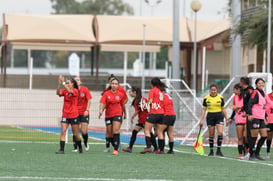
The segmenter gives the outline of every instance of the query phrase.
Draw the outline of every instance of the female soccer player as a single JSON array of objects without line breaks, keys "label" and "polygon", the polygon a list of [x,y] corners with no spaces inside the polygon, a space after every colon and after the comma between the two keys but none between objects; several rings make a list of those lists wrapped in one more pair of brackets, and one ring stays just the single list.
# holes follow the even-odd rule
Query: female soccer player
[{"label": "female soccer player", "polygon": [[[171,154],[175,153],[173,151],[174,138],[173,135],[173,127],[176,119],[176,115],[174,111],[172,98],[170,94],[164,93],[164,117],[163,122],[158,124],[157,126],[157,130],[158,138],[159,140],[163,139],[163,143],[165,143],[164,137],[164,133],[166,129],[169,139],[169,151],[166,153]],[[157,153],[160,154],[164,153],[164,144],[159,146],[162,146],[158,148],[161,150]]]},{"label": "female soccer player", "polygon": [[[252,142],[250,146],[255,154],[250,156],[249,160],[256,160],[256,159],[260,160],[264,160],[265,159],[260,156],[260,150],[265,141],[267,137],[267,132],[264,119],[265,121],[266,117],[267,119],[265,107],[266,109],[266,96],[264,90],[263,92],[265,82],[262,78],[258,78],[255,82],[256,88],[252,94],[249,101],[248,108],[249,112],[249,116],[248,118],[250,122],[251,120],[251,130]],[[255,151],[255,146],[257,139],[259,132],[261,137],[259,140],[257,144],[256,150]]]},{"label": "female soccer player", "polygon": [[101,117],[104,110],[105,109],[106,110],[105,115],[105,121],[107,129],[107,132],[109,137],[113,137],[113,141],[114,147],[112,154],[114,155],[118,155],[118,151],[120,143],[120,129],[122,122],[122,116],[124,113],[124,119],[126,119],[125,102],[125,96],[121,92],[117,90],[119,85],[119,84],[118,80],[114,78],[111,82],[110,87],[109,89],[108,89],[104,92],[100,101],[100,105],[99,118]]},{"label": "female soccer player", "polygon": [[224,100],[222,96],[217,94],[217,88],[216,84],[211,84],[210,87],[210,94],[205,97],[203,101],[203,107],[200,120],[200,126],[204,125],[203,124],[203,121],[206,111],[208,112],[206,119],[208,128],[209,130],[209,138],[210,152],[207,156],[213,156],[214,154],[213,148],[214,144],[215,127],[216,127],[218,136],[217,141],[217,150],[216,155],[219,156],[223,157],[223,155],[221,151],[221,148],[223,137],[224,117],[227,121],[227,115],[226,110],[224,106]]},{"label": "female soccer player", "polygon": [[[89,115],[89,111],[92,97],[87,87],[83,86],[82,87],[82,82],[79,76],[74,77],[74,78],[77,83],[79,91],[78,107],[79,111],[79,120],[81,129],[81,133],[84,141],[85,149],[87,151],[89,150],[88,137],[88,133]],[[77,146],[78,145],[74,144],[74,150],[72,151],[76,152],[77,150]],[[75,141],[74,139],[73,141]]]},{"label": "female soccer player", "polygon": [[[270,150],[272,141],[273,127],[273,92],[272,92],[268,94],[266,98],[266,111],[268,118],[268,124],[266,125],[267,129],[267,138],[266,142],[267,148],[267,153],[266,158],[269,159],[270,159]],[[273,87],[272,85],[272,89],[273,91]]]},{"label": "female soccer player", "polygon": [[[240,85],[238,84],[237,83],[234,87],[233,91],[235,95],[233,100],[233,104],[230,108],[234,111],[235,115],[235,119],[237,135],[238,139],[238,150],[239,154],[237,158],[241,158],[243,156],[244,144],[244,140],[246,137],[246,118],[245,113],[246,112],[242,111],[243,103],[243,91]],[[229,120],[228,119],[227,125],[231,124],[234,116],[234,113]]]},{"label": "female soccer player", "polygon": [[[152,145],[151,133],[153,126],[157,126],[158,123],[162,123],[163,122],[164,114],[164,107],[163,109],[164,103],[163,104],[164,96],[164,92],[167,87],[164,83],[160,81],[160,79],[156,77],[151,80],[151,84],[152,88],[149,92],[148,106],[150,107],[150,111],[146,121],[144,131],[145,133],[146,147],[141,153],[143,154],[149,152],[151,152],[151,143]],[[159,139],[158,142],[160,148],[164,148],[164,139]]]},{"label": "female soccer player", "polygon": [[137,133],[143,129],[148,115],[147,107],[146,107],[148,100],[147,98],[143,97],[142,96],[141,89],[133,86],[130,91],[130,96],[135,98],[134,99],[132,102],[132,106],[134,106],[135,110],[135,111],[131,118],[131,120],[132,124],[134,119],[138,114],[138,122],[135,126],[133,132],[132,130],[132,134],[129,145],[130,146],[125,149],[123,149],[124,152],[128,152],[131,153],[132,151],[132,149],[136,139]]},{"label": "female soccer player", "polygon": [[[107,128],[106,131],[106,149],[103,151],[107,153],[108,152],[110,152],[110,144],[111,142],[113,146],[113,137],[109,137],[108,135]],[[125,104],[127,103],[128,99],[125,89],[121,86],[119,84],[117,90],[122,93],[125,98]],[[112,74],[108,77],[108,81],[109,85],[110,85],[111,85],[111,81],[114,79],[118,79]],[[109,88],[110,86],[109,87],[104,90],[110,89]]]},{"label": "female soccer player", "polygon": [[[78,115],[79,117],[78,108],[78,97],[79,93],[78,88],[76,81],[72,78],[71,79],[67,79],[65,83],[64,81],[64,77],[60,75],[59,78],[59,84],[56,91],[57,95],[61,97],[64,96],[63,115],[62,113],[61,128],[60,147],[59,151],[56,152],[56,154],[64,154],[65,140],[66,132],[68,128],[68,127],[70,123],[72,127],[73,137],[75,141],[76,139],[76,143],[79,149],[79,153],[83,153],[82,150],[81,139],[78,132],[79,132],[79,124]],[[61,89],[61,85],[63,85],[65,89],[61,90]]]}]

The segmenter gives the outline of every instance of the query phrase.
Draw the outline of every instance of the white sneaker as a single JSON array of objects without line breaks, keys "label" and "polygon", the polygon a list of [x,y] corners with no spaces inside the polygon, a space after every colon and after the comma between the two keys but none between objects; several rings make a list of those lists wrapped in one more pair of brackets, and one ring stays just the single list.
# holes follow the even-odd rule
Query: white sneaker
[{"label": "white sneaker", "polygon": [[250,154],[248,152],[246,155],[240,158],[240,160],[249,160]]},{"label": "white sneaker", "polygon": [[110,152],[110,148],[107,148],[103,151],[106,153]]},{"label": "white sneaker", "polygon": [[74,153],[78,152],[78,149],[73,149],[72,152],[74,152]]},{"label": "white sneaker", "polygon": [[271,152],[267,152],[266,157],[266,159],[270,159],[271,154],[269,153]]},{"label": "white sneaker", "polygon": [[87,143],[87,145],[85,147],[85,151],[89,151],[89,143]]}]

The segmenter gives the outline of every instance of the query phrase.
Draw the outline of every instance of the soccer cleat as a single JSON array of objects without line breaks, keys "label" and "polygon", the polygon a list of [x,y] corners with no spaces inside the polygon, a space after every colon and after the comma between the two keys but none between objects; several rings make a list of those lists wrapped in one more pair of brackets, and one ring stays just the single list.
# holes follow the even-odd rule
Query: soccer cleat
[{"label": "soccer cleat", "polygon": [[110,152],[110,148],[105,148],[104,153],[106,153]]},{"label": "soccer cleat", "polygon": [[78,149],[73,149],[72,152],[74,152],[74,153],[78,152]]},{"label": "soccer cleat", "polygon": [[250,156],[249,159],[251,161],[257,161],[258,159],[254,156]]},{"label": "soccer cleat", "polygon": [[88,143],[86,143],[85,147],[85,151],[89,151],[89,147],[90,148]]},{"label": "soccer cleat", "polygon": [[258,160],[264,161],[266,159],[260,156],[261,155],[256,155],[255,158]]},{"label": "soccer cleat", "polygon": [[119,153],[117,150],[113,149],[112,155],[118,155]]},{"label": "soccer cleat", "polygon": [[218,150],[217,148],[216,156],[223,157],[224,157],[224,156],[219,148]]},{"label": "soccer cleat", "polygon": [[60,150],[55,153],[57,154],[64,154],[64,151],[62,150]]},{"label": "soccer cleat", "polygon": [[213,150],[210,150],[209,154],[207,155],[210,156],[214,156],[214,154]]},{"label": "soccer cleat", "polygon": [[166,153],[169,154],[174,154],[174,151],[170,150]]},{"label": "soccer cleat", "polygon": [[151,153],[151,148],[145,148],[144,150],[139,153],[142,153],[140,154]]},{"label": "soccer cleat", "polygon": [[236,157],[239,159],[243,157],[243,154],[240,154]]},{"label": "soccer cleat", "polygon": [[250,154],[248,152],[246,155],[240,158],[240,160],[249,160],[250,156]]},{"label": "soccer cleat", "polygon": [[163,151],[160,151],[160,150],[155,154],[167,154]]},{"label": "soccer cleat", "polygon": [[156,153],[160,151],[160,150],[161,149],[157,148],[155,149],[150,153],[154,154],[158,154]]},{"label": "soccer cleat", "polygon": [[125,152],[132,153],[132,148],[128,147],[124,149],[121,149]]},{"label": "soccer cleat", "polygon": [[271,154],[269,153],[271,152],[267,152],[266,157],[266,159],[270,159]]}]

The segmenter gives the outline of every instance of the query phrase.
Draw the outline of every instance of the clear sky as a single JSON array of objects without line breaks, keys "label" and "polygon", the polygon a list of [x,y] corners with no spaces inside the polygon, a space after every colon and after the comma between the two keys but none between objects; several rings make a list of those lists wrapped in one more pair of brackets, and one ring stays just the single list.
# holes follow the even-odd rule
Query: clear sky
[{"label": "clear sky", "polygon": [[[1,15],[4,13],[16,13],[37,14],[50,14],[52,11],[50,0],[0,0],[0,11]],[[140,15],[140,12],[144,16],[172,16],[172,0],[163,0],[157,5],[154,4],[159,0],[149,0],[150,3],[148,4],[143,0],[122,0],[128,3],[134,7],[135,15]],[[223,18],[227,18],[227,6],[228,0],[201,0],[202,4],[202,8],[198,13],[198,18],[202,20],[208,21],[212,21]],[[190,6],[191,0],[180,0],[180,14],[183,15],[185,14],[188,18],[192,16],[192,12]],[[1,26],[2,24],[2,16],[0,19]]]}]

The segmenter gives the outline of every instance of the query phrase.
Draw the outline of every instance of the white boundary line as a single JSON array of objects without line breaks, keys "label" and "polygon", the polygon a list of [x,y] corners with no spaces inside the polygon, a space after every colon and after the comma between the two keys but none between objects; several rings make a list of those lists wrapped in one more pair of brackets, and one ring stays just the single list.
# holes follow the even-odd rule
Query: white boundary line
[{"label": "white boundary line", "polygon": [[[219,157],[215,156],[212,158],[215,158],[227,160],[237,161],[247,163],[254,164],[258,164],[268,166],[273,167],[273,164],[269,163],[265,163],[262,161],[257,161],[259,162],[255,161],[243,160],[227,157]],[[175,152],[183,153],[187,154],[191,154],[194,155],[199,156],[199,154],[191,152],[183,151],[178,150],[174,149]],[[203,156],[207,157],[209,156],[205,155]],[[201,155],[200,157],[202,157]]]},{"label": "white boundary line", "polygon": [[[273,167],[273,164],[269,163],[265,163],[262,161],[253,161],[243,160],[227,157],[220,157],[214,156],[214,158],[222,159],[227,160],[237,161],[246,163],[255,164],[263,165]],[[57,144],[60,142],[36,142],[20,141],[6,141],[0,140],[0,143],[28,143],[45,144]],[[194,152],[182,151],[175,149],[173,150],[176,152],[181,153],[194,155],[199,156],[198,154]],[[92,142],[88,144],[95,145],[103,145],[106,143],[92,143]],[[146,146],[140,145],[136,145],[133,147],[143,147],[143,148]],[[207,157],[209,156],[205,155],[203,155]],[[1,176],[0,178],[1,180]]]},{"label": "white boundary line", "polygon": [[123,179],[105,178],[76,178],[58,177],[33,177],[23,176],[19,177],[15,176],[0,176],[0,180],[3,179],[8,179],[25,180],[73,180],[90,181],[170,181],[172,180],[167,180],[149,179]]}]

